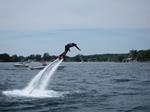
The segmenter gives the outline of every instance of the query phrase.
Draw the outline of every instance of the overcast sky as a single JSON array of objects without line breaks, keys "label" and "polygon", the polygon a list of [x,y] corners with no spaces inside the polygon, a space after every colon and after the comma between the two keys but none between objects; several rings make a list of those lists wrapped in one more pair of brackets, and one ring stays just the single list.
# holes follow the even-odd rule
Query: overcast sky
[{"label": "overcast sky", "polygon": [[0,53],[6,52],[11,54],[28,55],[32,53],[41,53],[48,52],[56,55],[62,52],[64,45],[69,42],[74,42],[78,43],[82,50],[81,52],[77,52],[76,50],[72,49],[68,55],[73,55],[77,53],[85,54],[106,53],[116,53],[127,52],[131,49],[150,49],[150,21],[150,0],[0,0]]}]

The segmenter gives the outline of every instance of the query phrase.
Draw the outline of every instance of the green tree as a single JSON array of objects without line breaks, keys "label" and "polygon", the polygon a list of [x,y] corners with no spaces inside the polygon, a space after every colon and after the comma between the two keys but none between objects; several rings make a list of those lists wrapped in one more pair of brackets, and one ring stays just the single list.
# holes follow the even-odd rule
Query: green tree
[{"label": "green tree", "polygon": [[29,60],[35,60],[36,58],[34,54],[32,54],[25,59]]},{"label": "green tree", "polygon": [[43,60],[48,61],[50,61],[50,57],[49,53],[44,53],[43,56]]},{"label": "green tree", "polygon": [[36,62],[37,61],[41,61],[42,60],[42,56],[39,54],[35,55]]},{"label": "green tree", "polygon": [[10,57],[9,54],[5,53],[4,54],[0,54],[0,61],[5,62],[9,62],[10,61]]},{"label": "green tree", "polygon": [[18,61],[22,61],[29,60],[27,59],[23,56],[18,56]]},{"label": "green tree", "polygon": [[19,60],[19,59],[17,55],[16,54],[11,56],[11,61],[14,62],[20,61]]}]

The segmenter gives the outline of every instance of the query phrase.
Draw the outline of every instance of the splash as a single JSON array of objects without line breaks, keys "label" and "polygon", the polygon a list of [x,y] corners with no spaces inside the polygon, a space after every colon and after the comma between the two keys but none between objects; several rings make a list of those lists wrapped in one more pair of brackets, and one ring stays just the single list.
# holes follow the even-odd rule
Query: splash
[{"label": "splash", "polygon": [[51,77],[54,73],[60,64],[63,60],[59,60],[57,59],[51,63],[42,70],[35,76],[24,90],[28,93],[31,94],[34,90],[38,90],[37,89],[42,91],[46,90],[48,84]]},{"label": "splash", "polygon": [[47,87],[49,83],[52,76],[57,69],[59,65],[60,65],[63,60],[64,59],[58,60],[60,59],[57,59],[48,65],[35,76],[24,89],[20,90],[4,91],[3,90],[3,94],[10,96],[17,96],[32,97],[58,97],[62,95],[64,93],[59,93],[52,90],[47,90]]}]

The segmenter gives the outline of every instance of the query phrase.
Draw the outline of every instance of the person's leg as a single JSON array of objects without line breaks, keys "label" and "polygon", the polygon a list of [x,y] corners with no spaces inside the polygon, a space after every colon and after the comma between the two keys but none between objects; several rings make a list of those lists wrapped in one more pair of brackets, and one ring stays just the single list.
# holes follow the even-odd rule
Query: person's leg
[{"label": "person's leg", "polygon": [[61,54],[58,56],[59,60],[64,58],[69,50],[69,47],[65,46],[65,51]]},{"label": "person's leg", "polygon": [[59,60],[64,58],[66,56],[67,52],[65,51],[61,54],[60,54],[58,58],[59,58]]},{"label": "person's leg", "polygon": [[63,58],[64,52],[58,56],[59,60]]}]

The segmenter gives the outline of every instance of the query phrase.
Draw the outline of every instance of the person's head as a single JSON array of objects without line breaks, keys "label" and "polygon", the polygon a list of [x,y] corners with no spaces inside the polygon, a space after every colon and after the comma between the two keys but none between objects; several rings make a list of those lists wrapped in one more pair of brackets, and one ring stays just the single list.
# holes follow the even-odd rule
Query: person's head
[{"label": "person's head", "polygon": [[77,44],[73,43],[71,43],[75,46],[77,46]]}]

